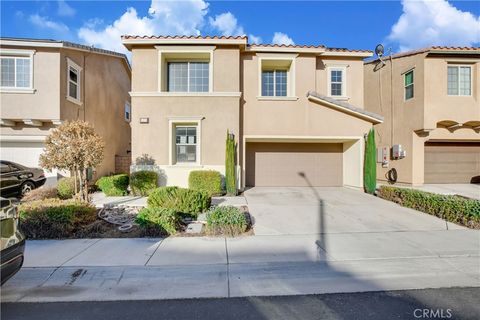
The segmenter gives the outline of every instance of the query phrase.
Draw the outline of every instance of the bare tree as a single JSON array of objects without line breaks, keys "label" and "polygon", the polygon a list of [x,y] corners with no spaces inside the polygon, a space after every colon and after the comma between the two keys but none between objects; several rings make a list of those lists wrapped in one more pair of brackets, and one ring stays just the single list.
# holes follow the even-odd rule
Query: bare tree
[{"label": "bare tree", "polygon": [[104,155],[104,150],[105,144],[102,139],[95,131],[93,127],[87,122],[79,120],[67,121],[54,130],[46,138],[44,151],[40,158],[40,165],[46,169],[50,170],[54,169],[65,170],[69,170],[75,179],[75,193],[79,195],[82,200],[88,201],[88,193],[87,168],[94,168],[102,162]]}]

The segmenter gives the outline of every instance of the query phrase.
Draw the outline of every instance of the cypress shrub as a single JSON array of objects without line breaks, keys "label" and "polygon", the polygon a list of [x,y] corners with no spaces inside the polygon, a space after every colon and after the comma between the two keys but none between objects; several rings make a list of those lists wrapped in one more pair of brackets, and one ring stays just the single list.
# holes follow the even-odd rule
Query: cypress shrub
[{"label": "cypress shrub", "polygon": [[226,146],[225,169],[225,181],[227,194],[233,196],[237,195],[235,168],[235,148],[236,148],[234,135],[227,131]]},{"label": "cypress shrub", "polygon": [[376,185],[376,153],[375,136],[375,132],[373,128],[369,132],[367,139],[365,149],[364,174],[364,188],[366,193],[373,194],[375,193]]}]

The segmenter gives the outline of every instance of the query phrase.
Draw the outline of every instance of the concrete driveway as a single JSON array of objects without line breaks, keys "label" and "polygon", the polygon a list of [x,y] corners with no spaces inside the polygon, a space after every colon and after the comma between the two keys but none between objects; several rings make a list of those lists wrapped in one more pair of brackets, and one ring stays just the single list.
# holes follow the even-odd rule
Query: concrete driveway
[{"label": "concrete driveway", "polygon": [[429,215],[410,209],[402,207],[394,203],[349,188],[333,187],[304,188],[300,187],[256,187],[248,190],[244,193],[247,200],[249,209],[254,219],[254,230],[256,235],[301,235],[331,233],[376,232],[415,231],[433,231],[451,229],[464,229],[464,228]]},{"label": "concrete driveway", "polygon": [[480,184],[424,184],[423,186],[413,187],[416,189],[429,192],[441,194],[452,195],[458,195],[474,199],[480,200]]}]

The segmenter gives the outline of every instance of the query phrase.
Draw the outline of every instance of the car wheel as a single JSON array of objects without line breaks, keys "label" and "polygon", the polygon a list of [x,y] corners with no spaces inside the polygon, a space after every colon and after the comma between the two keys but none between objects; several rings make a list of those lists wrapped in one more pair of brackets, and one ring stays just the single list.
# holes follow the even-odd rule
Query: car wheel
[{"label": "car wheel", "polygon": [[35,186],[33,182],[27,181],[21,185],[21,190],[20,188],[21,195],[22,197],[26,195],[28,193],[34,189],[35,189]]}]

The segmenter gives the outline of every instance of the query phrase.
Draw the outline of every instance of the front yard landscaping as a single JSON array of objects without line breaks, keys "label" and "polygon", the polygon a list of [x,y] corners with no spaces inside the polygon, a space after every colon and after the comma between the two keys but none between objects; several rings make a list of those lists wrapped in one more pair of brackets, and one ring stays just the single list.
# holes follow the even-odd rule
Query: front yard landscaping
[{"label": "front yard landscaping", "polygon": [[480,229],[480,201],[453,195],[443,195],[422,191],[396,187],[386,186],[381,186],[378,192],[378,196],[382,198],[399,204],[403,206],[427,213],[433,215],[451,222],[475,229]]}]

